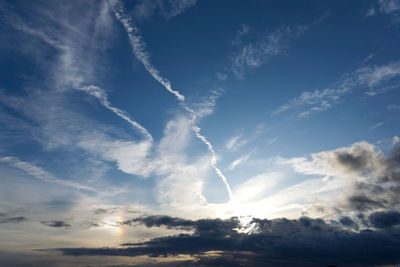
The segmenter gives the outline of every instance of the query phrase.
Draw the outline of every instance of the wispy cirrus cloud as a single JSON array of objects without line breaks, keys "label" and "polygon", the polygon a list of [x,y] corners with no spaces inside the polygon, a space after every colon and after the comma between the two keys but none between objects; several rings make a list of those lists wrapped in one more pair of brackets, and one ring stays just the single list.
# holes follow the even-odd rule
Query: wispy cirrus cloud
[{"label": "wispy cirrus cloud", "polygon": [[249,154],[247,154],[236,159],[230,164],[228,168],[229,170],[233,170],[238,166],[244,163],[250,158],[251,154],[250,152]]},{"label": "wispy cirrus cloud", "polygon": [[398,0],[377,0],[366,12],[366,16],[369,17],[373,17],[377,15],[378,14],[383,14],[389,16],[394,24],[398,24],[400,21],[400,1]]},{"label": "wispy cirrus cloud", "polygon": [[361,67],[353,72],[343,75],[341,79],[333,85],[322,90],[308,91],[304,91],[298,96],[288,101],[288,103],[281,106],[274,110],[271,114],[273,116],[289,110],[294,109],[299,111],[299,117],[307,117],[314,113],[326,111],[339,103],[347,95],[357,90],[365,90],[365,94],[369,96],[373,96],[400,86],[400,62],[389,63],[389,64],[377,66],[378,65]]},{"label": "wispy cirrus cloud", "polygon": [[232,70],[235,76],[240,79],[244,78],[248,70],[257,68],[263,65],[271,58],[285,53],[287,50],[292,40],[300,37],[309,27],[303,26],[297,26],[293,27],[289,26],[280,28],[272,32],[266,33],[256,41],[250,42],[246,42],[243,40],[245,36],[251,32],[250,28],[246,25],[242,25],[237,34],[236,37],[232,43],[236,50],[231,58],[232,64]]},{"label": "wispy cirrus cloud", "polygon": [[27,162],[22,161],[15,157],[4,156],[0,158],[0,162],[9,164],[10,165],[21,170],[34,177],[45,182],[53,183],[68,187],[71,187],[79,190],[83,190],[91,192],[97,192],[96,188],[72,181],[68,180],[65,180],[57,178],[50,173],[37,166]]},{"label": "wispy cirrus cloud", "polygon": [[160,15],[167,19],[170,19],[186,11],[196,5],[197,0],[170,0],[164,1],[158,0],[152,1],[142,0],[134,7],[134,14],[137,19],[149,18],[154,15]]},{"label": "wispy cirrus cloud", "polygon": [[398,0],[379,0],[379,7],[380,11],[387,14],[391,14],[392,13],[400,10],[400,1]]},{"label": "wispy cirrus cloud", "polygon": [[247,141],[243,139],[241,134],[239,134],[234,136],[229,139],[228,140],[226,144],[226,148],[227,148],[232,151],[237,151],[239,148],[247,143]]}]

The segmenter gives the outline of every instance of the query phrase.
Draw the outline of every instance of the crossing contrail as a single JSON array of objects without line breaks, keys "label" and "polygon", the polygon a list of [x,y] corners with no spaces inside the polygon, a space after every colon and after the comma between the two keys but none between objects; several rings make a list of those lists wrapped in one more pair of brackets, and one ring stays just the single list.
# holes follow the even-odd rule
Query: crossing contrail
[{"label": "crossing contrail", "polygon": [[163,87],[177,98],[181,106],[192,115],[192,129],[194,132],[196,137],[206,145],[211,154],[211,165],[226,187],[230,200],[232,200],[232,192],[227,179],[222,172],[217,166],[217,159],[215,151],[211,143],[200,133],[202,129],[195,124],[198,117],[195,111],[193,110],[185,104],[185,97],[178,91],[173,89],[169,80],[161,76],[160,72],[151,64],[149,54],[146,50],[146,45],[139,33],[139,29],[133,24],[130,18],[126,16],[122,4],[117,1],[112,1],[115,16],[122,24],[128,36],[133,52],[137,58],[141,61],[145,68],[155,80],[159,82]]}]

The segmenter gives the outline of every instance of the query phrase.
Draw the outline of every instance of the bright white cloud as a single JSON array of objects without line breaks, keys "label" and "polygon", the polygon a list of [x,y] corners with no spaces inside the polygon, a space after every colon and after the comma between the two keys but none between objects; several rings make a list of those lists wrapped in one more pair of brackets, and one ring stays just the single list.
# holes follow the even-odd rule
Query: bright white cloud
[{"label": "bright white cloud", "polygon": [[252,153],[251,152],[247,154],[238,158],[231,163],[228,168],[229,170],[233,170],[238,166],[246,162],[250,157]]},{"label": "bright white cloud", "polygon": [[239,202],[248,202],[254,200],[260,199],[261,197],[265,197],[266,192],[274,187],[278,183],[279,179],[282,175],[281,173],[262,173],[250,178],[245,182],[238,186],[238,188],[234,190],[233,194],[234,194],[235,201]]}]

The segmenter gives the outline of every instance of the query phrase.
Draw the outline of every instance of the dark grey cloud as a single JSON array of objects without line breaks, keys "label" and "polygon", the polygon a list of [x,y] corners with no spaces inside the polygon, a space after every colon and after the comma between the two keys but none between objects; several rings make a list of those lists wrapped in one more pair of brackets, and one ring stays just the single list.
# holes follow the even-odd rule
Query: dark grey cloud
[{"label": "dark grey cloud", "polygon": [[[149,216],[126,221],[126,225],[134,225],[141,223],[149,227],[161,227],[193,229],[193,233],[155,238],[144,242],[126,243],[116,248],[66,248],[56,249],[66,255],[76,255],[140,256],[144,255],[156,257],[184,254],[195,256],[196,260],[189,262],[185,262],[185,266],[324,266],[332,265],[345,266],[371,266],[387,264],[393,264],[400,261],[400,229],[393,228],[389,231],[381,227],[377,230],[364,230],[357,232],[347,230],[337,224],[328,223],[321,219],[313,219],[306,217],[302,217],[296,220],[291,220],[284,218],[270,220],[254,218],[250,224],[253,228],[248,232],[243,232],[237,217],[225,220],[217,219],[189,220],[164,216]],[[352,219],[343,217],[339,223],[352,226]],[[215,252],[210,256],[209,251]]]},{"label": "dark grey cloud", "polygon": [[41,221],[41,223],[50,227],[59,228],[68,228],[72,226],[68,223],[63,221],[53,220],[51,221]]},{"label": "dark grey cloud", "polygon": [[368,218],[373,227],[378,228],[389,228],[398,225],[400,225],[400,212],[396,211],[384,211],[382,212],[377,212],[370,214]]},{"label": "dark grey cloud", "polygon": [[313,162],[328,170],[326,175],[345,176],[353,178],[351,189],[348,193],[346,199],[338,208],[339,212],[346,211],[355,211],[368,214],[374,211],[395,209],[398,206],[400,198],[400,146],[394,147],[388,156],[374,146],[366,142],[355,143],[351,146],[331,151],[326,151],[319,153],[313,155]]},{"label": "dark grey cloud", "polygon": [[359,225],[353,220],[350,217],[346,216],[342,216],[339,220],[339,221],[343,226],[351,228],[358,230],[359,229]]},{"label": "dark grey cloud", "polygon": [[235,217],[228,220],[215,219],[211,219],[189,220],[173,217],[167,216],[155,216],[141,217],[125,221],[121,223],[127,225],[132,225],[135,223],[140,223],[145,225],[148,227],[157,227],[164,226],[168,228],[173,228],[189,230],[195,230],[195,235],[204,236],[223,236],[227,235],[232,234],[232,229],[237,228],[240,226],[239,220]]},{"label": "dark grey cloud", "polygon": [[17,223],[27,220],[27,218],[20,216],[16,217],[11,217],[1,218],[0,220],[0,224],[7,223]]}]

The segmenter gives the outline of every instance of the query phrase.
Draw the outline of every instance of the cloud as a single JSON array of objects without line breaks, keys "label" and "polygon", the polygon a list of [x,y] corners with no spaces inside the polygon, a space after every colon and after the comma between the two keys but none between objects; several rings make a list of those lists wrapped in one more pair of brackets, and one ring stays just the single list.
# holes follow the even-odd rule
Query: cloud
[{"label": "cloud", "polygon": [[141,125],[135,121],[124,111],[112,106],[108,99],[107,95],[104,90],[99,87],[92,85],[88,86],[84,86],[77,89],[82,90],[95,97],[99,100],[102,105],[123,119],[132,125],[132,127],[139,131],[147,140],[152,141],[153,139],[150,133]]},{"label": "cloud", "polygon": [[373,227],[378,228],[389,228],[400,224],[400,212],[398,211],[386,211],[382,212],[377,212],[370,214],[368,218]]},{"label": "cloud", "polygon": [[342,216],[339,220],[339,221],[342,225],[346,227],[353,228],[356,230],[360,229],[359,228],[358,224],[351,219],[350,217],[346,216]]},{"label": "cloud", "polygon": [[398,136],[394,136],[392,141],[392,145],[394,146],[400,144],[400,138]]},{"label": "cloud", "polygon": [[74,181],[64,180],[54,177],[52,174],[33,164],[28,162],[22,161],[15,157],[4,156],[0,158],[0,162],[6,163],[25,172],[30,175],[36,178],[45,182],[53,183],[64,186],[74,188],[79,190],[83,190],[91,192],[98,192],[95,188],[75,182]]},{"label": "cloud", "polygon": [[13,223],[17,223],[27,220],[27,218],[25,217],[19,216],[17,217],[12,217],[0,218],[0,224]]},{"label": "cloud", "polygon": [[[369,230],[357,232],[345,230],[334,223],[330,224],[321,219],[315,219],[304,217],[293,220],[283,218],[270,220],[254,218],[250,223],[253,229],[249,232],[245,233],[238,231],[243,227],[237,217],[224,220],[214,219],[189,220],[165,216],[150,216],[137,218],[126,223],[133,226],[142,223],[149,227],[157,227],[162,226],[181,229],[192,228],[194,233],[155,238],[148,241],[133,243],[124,243],[118,248],[64,248],[56,249],[66,255],[80,256],[85,255],[136,256],[145,255],[170,257],[176,255],[189,254],[201,258],[201,262],[214,262],[224,263],[232,261],[232,255],[239,262],[246,263],[250,266],[320,266],[328,264],[337,264],[347,266],[370,266],[388,264],[393,264],[400,260],[398,252],[399,240],[397,239],[398,229],[394,229],[390,232],[383,230]],[[188,266],[199,264],[198,260],[184,263]],[[210,255],[210,251],[217,251]]]},{"label": "cloud", "polygon": [[[213,146],[209,140],[205,136],[201,134],[201,128],[196,125],[196,121],[203,116],[210,112],[203,112],[205,111],[197,113],[185,104],[185,97],[178,91],[173,89],[169,80],[161,76],[159,70],[154,67],[150,61],[149,53],[146,50],[146,46],[139,33],[139,29],[134,25],[132,21],[125,13],[122,3],[114,0],[114,13],[116,17],[122,24],[129,38],[132,49],[135,55],[142,63],[145,68],[153,78],[157,81],[168,91],[176,97],[183,108],[190,113],[191,117],[192,129],[196,137],[206,145],[211,154],[211,158],[210,163],[215,172],[224,183],[230,199],[232,198],[231,189],[227,179],[223,173],[218,167],[216,154]],[[215,101],[218,96],[218,92],[209,102],[211,105],[215,105]]]},{"label": "cloud", "polygon": [[184,96],[180,92],[172,89],[170,81],[165,78],[161,76],[160,72],[154,67],[150,61],[150,56],[146,49],[145,43],[139,33],[139,29],[135,26],[132,21],[129,17],[125,15],[125,12],[121,3],[114,1],[114,13],[116,18],[120,21],[124,28],[128,36],[134,54],[142,63],[145,68],[153,78],[161,84],[165,89],[171,93],[176,96],[179,101],[184,101]]},{"label": "cloud", "polygon": [[260,199],[265,193],[276,185],[280,176],[281,178],[281,173],[262,173],[250,178],[239,186],[234,191],[235,200],[239,203],[247,203],[253,200]]},{"label": "cloud", "polygon": [[331,177],[335,180],[342,180],[341,184],[343,189],[336,197],[336,201],[331,202],[331,207],[338,212],[358,212],[366,214],[383,210],[389,210],[398,207],[400,199],[399,197],[400,187],[400,151],[398,147],[394,147],[392,152],[386,156],[382,152],[373,145],[366,142],[360,142],[347,147],[311,154],[311,161],[303,160],[292,161],[291,164],[297,172],[310,175],[321,175],[327,177]]},{"label": "cloud", "polygon": [[241,134],[239,134],[232,137],[228,140],[226,144],[226,148],[227,148],[232,151],[237,151],[239,148],[247,143],[245,139],[244,141]]},{"label": "cloud", "polygon": [[370,127],[370,130],[373,130],[377,128],[382,126],[383,124],[384,126],[384,122],[381,122],[377,123]]},{"label": "cloud", "polygon": [[149,18],[155,14],[159,14],[166,18],[166,19],[170,19],[180,14],[185,12],[196,4],[198,0],[170,0],[164,1],[158,0],[152,1],[142,0],[134,7],[134,16],[138,19]]},{"label": "cloud", "polygon": [[307,117],[315,113],[325,111],[331,108],[337,104],[347,95],[353,92],[357,89],[367,89],[366,94],[372,96],[383,93],[386,91],[400,86],[400,62],[396,62],[378,66],[371,66],[361,67],[353,72],[343,75],[341,79],[332,86],[321,90],[309,91],[304,91],[298,96],[288,101],[288,103],[281,106],[274,110],[270,115],[277,115],[285,111],[296,109],[299,113],[299,117]]},{"label": "cloud", "polygon": [[216,102],[219,97],[223,94],[224,90],[221,88],[216,88],[218,89],[211,90],[211,92],[209,96],[201,98],[202,99],[196,99],[196,103],[193,104],[192,114],[192,116],[195,116],[197,120],[210,115],[213,114],[216,106]]},{"label": "cloud", "polygon": [[400,10],[400,1],[398,0],[379,0],[379,8],[381,12],[388,14],[390,14],[399,10]]},{"label": "cloud", "polygon": [[206,145],[208,149],[211,153],[211,165],[216,172],[216,173],[222,180],[225,185],[230,199],[232,199],[232,192],[229,184],[226,177],[225,176],[222,172],[217,166],[217,157],[214,149],[212,145],[200,132],[201,129],[198,127],[194,125],[192,128],[194,130],[196,137],[200,139]]},{"label": "cloud", "polygon": [[247,154],[238,158],[231,163],[228,168],[229,170],[233,170],[238,166],[246,162],[250,157],[252,153],[253,152],[251,152]]},{"label": "cloud", "polygon": [[372,7],[368,9],[366,13],[366,16],[371,17],[376,15],[376,9],[373,7]]},{"label": "cloud", "polygon": [[291,27],[289,26],[280,28],[273,32],[264,34],[260,39],[254,42],[245,42],[242,40],[245,35],[249,34],[250,31],[248,26],[242,25],[237,34],[235,39],[232,43],[237,50],[232,57],[232,70],[236,77],[240,79],[243,79],[248,70],[258,68],[267,62],[270,58],[285,53],[292,40],[300,37],[308,28],[303,26]]},{"label": "cloud", "polygon": [[72,226],[68,223],[63,221],[53,220],[51,221],[41,221],[41,223],[50,227],[59,228],[69,228]]},{"label": "cloud", "polygon": [[397,111],[400,110],[400,105],[388,105],[387,108],[389,110]]}]

